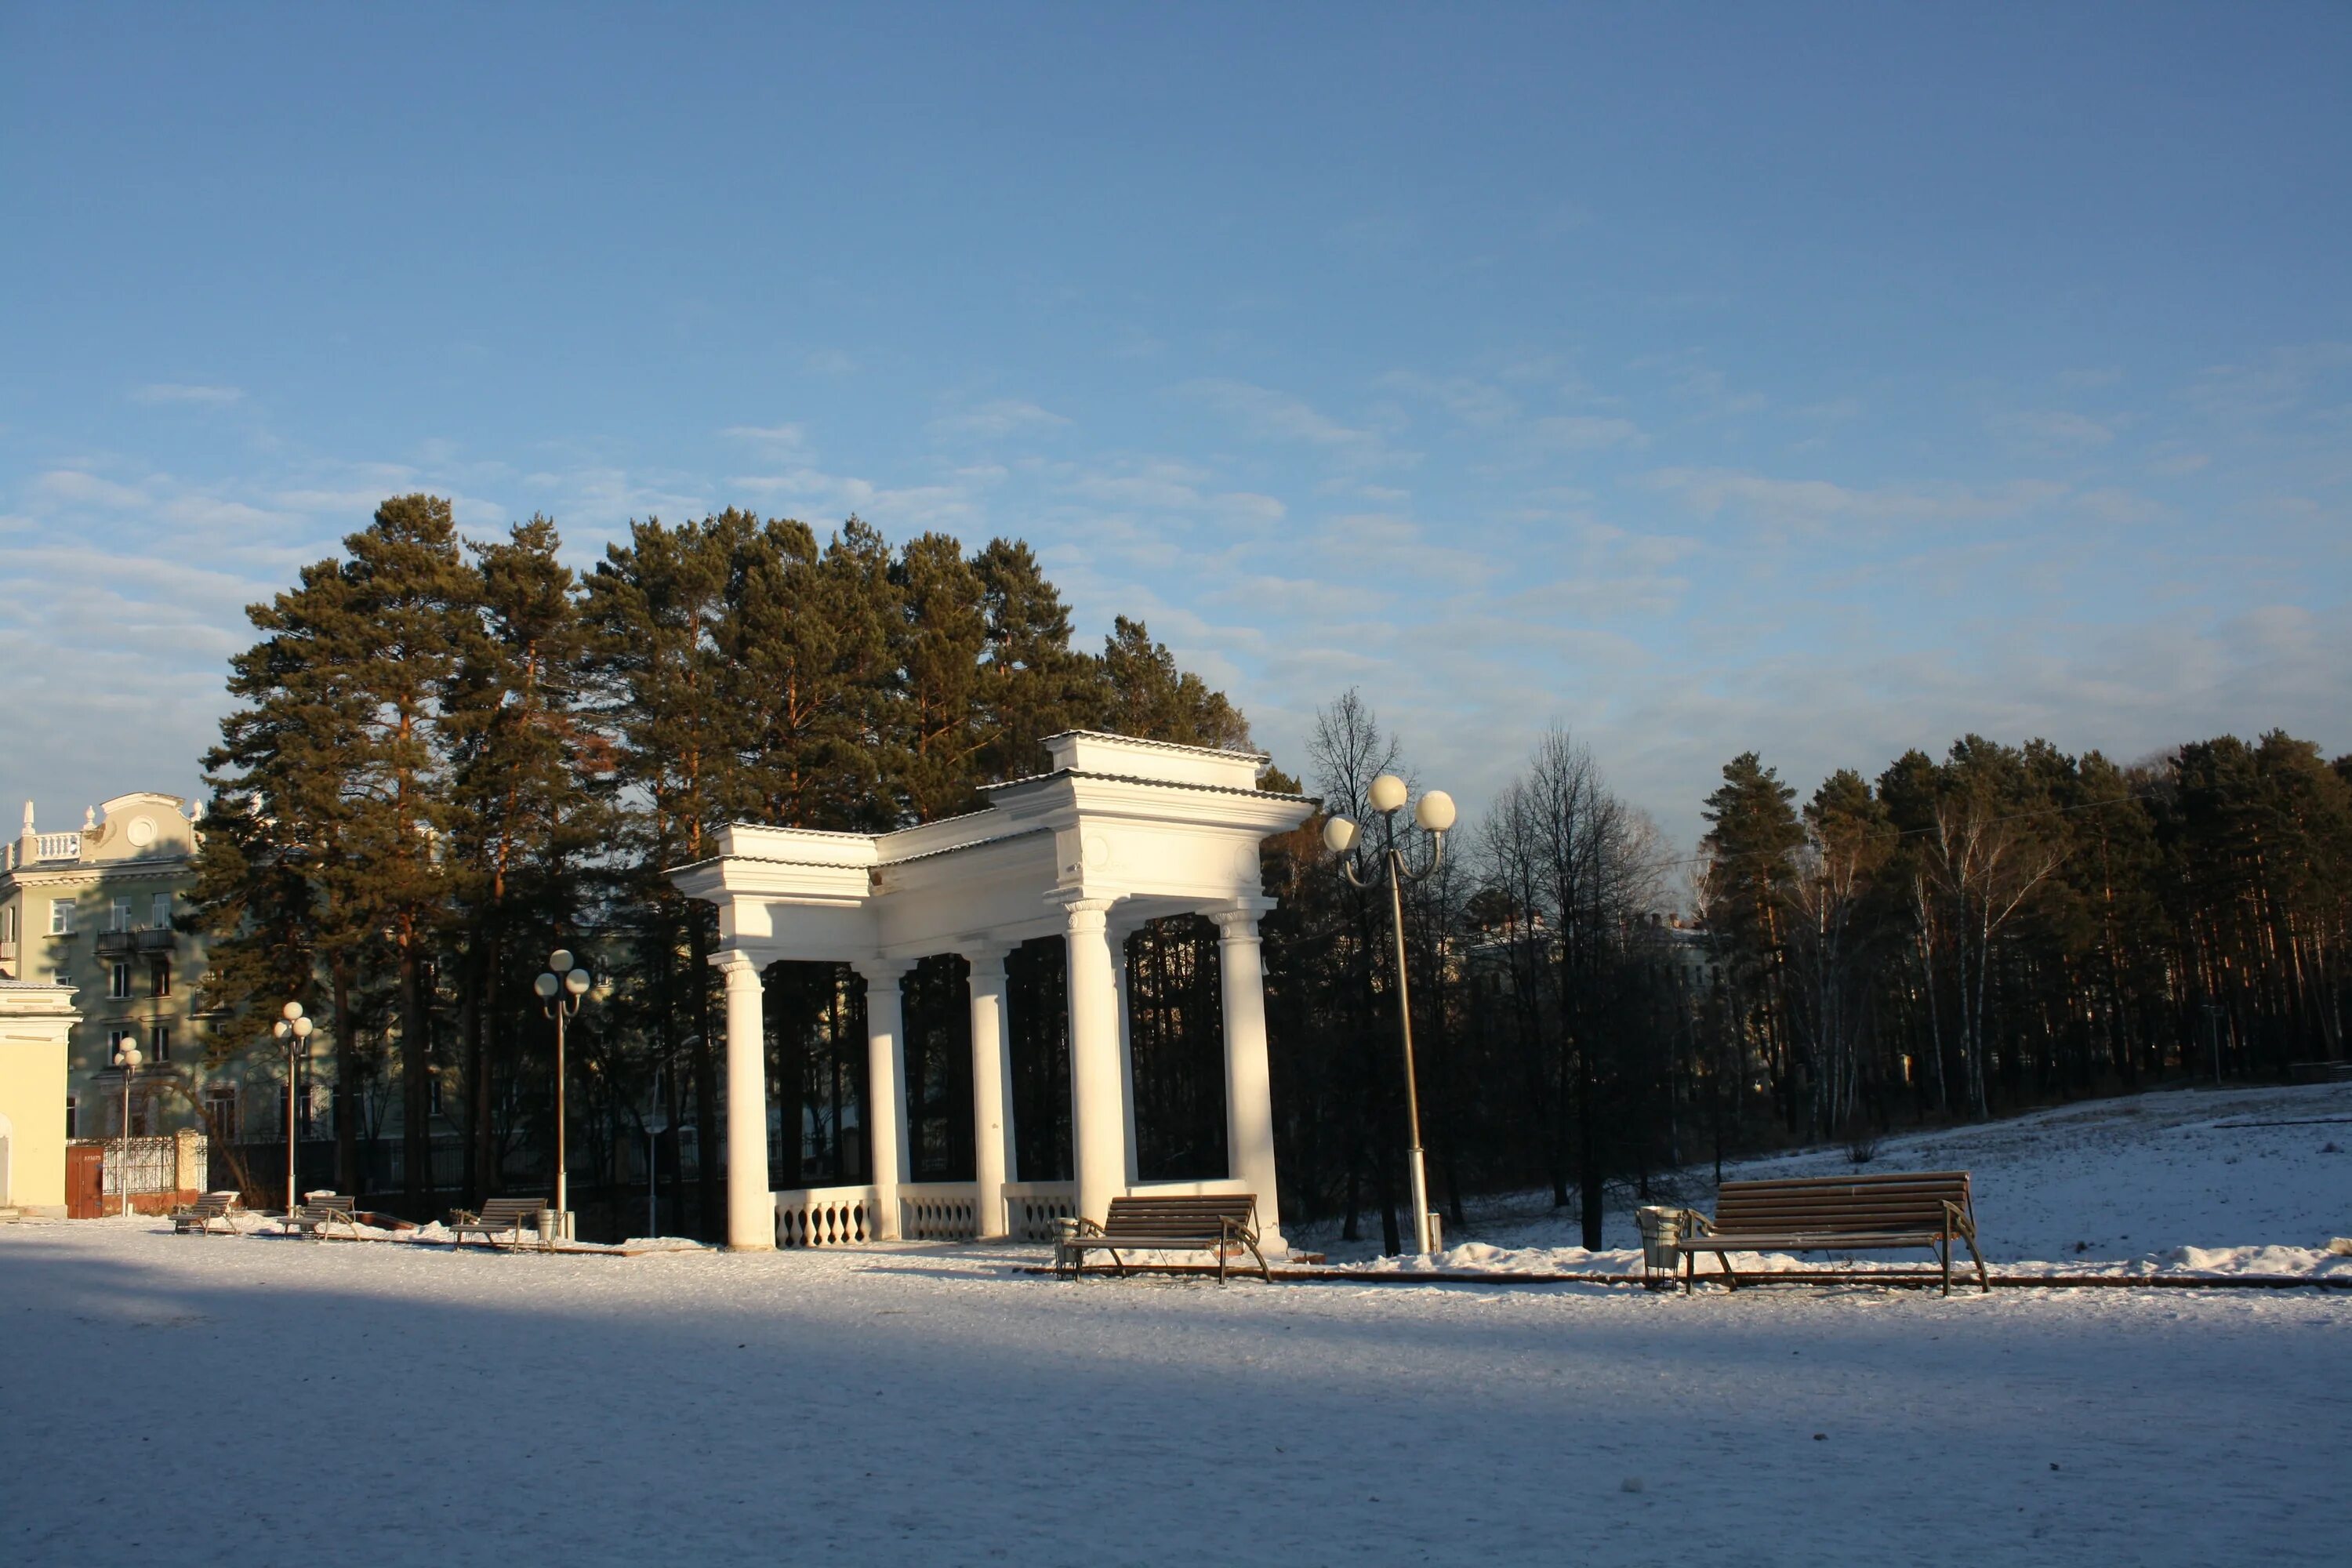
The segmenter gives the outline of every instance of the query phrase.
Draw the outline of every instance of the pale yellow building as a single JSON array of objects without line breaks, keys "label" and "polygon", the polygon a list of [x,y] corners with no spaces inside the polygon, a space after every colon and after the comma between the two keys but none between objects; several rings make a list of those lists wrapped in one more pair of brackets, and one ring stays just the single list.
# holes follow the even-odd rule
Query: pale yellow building
[{"label": "pale yellow building", "polygon": [[[205,1019],[196,1009],[205,964],[202,938],[176,931],[173,921],[184,913],[200,835],[194,813],[175,795],[136,793],[117,797],[87,813],[79,830],[41,833],[28,801],[18,837],[0,849],[0,980],[63,986],[78,1016],[69,1027],[65,1081],[44,1117],[61,1137],[108,1138],[121,1136],[126,1087],[114,1059],[121,1041],[134,1040],[145,1059],[129,1085],[130,1135],[159,1136],[210,1121],[235,1138],[242,1109],[231,1076],[206,1074]],[[8,1112],[23,1138],[26,1117],[11,1107]]]},{"label": "pale yellow building", "polygon": [[79,1021],[68,989],[59,986],[0,979],[0,1214],[17,1213],[54,1217],[64,1215],[66,1205],[66,1135],[60,1108],[67,1096],[68,1043],[73,1025]]}]

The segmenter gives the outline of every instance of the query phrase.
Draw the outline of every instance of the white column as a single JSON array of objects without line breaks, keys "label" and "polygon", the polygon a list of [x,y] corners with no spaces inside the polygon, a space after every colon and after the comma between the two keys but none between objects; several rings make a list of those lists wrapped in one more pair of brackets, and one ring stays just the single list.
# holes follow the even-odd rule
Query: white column
[{"label": "white column", "polygon": [[1132,1048],[1132,978],[1127,957],[1127,942],[1137,927],[1113,924],[1108,931],[1117,996],[1118,1042],[1124,1108],[1125,1177],[1130,1187],[1139,1180],[1137,1130],[1137,1104]]},{"label": "white column", "polygon": [[760,964],[742,952],[731,951],[713,955],[724,976],[726,1043],[728,1246],[730,1250],[769,1250],[775,1247],[776,1208],[769,1173],[762,983]]},{"label": "white column", "polygon": [[1229,1173],[1256,1194],[1262,1240],[1268,1249],[1287,1247],[1280,1234],[1264,993],[1264,972],[1256,908],[1246,906],[1210,912],[1221,930],[1220,954],[1221,995],[1225,1052],[1225,1085]]},{"label": "white column", "polygon": [[1077,1211],[1081,1216],[1100,1222],[1107,1218],[1109,1199],[1126,1193],[1123,1097],[1118,1060],[1116,965],[1106,919],[1109,900],[1086,900],[1066,905],[1068,951],[1067,976],[1072,1094],[1072,1131]]},{"label": "white column", "polygon": [[867,1020],[869,1042],[868,1102],[863,1109],[873,1184],[877,1190],[876,1213],[870,1216],[874,1235],[880,1239],[897,1240],[900,1235],[899,1186],[907,1178],[907,1111],[905,1088],[903,1005],[899,980],[912,965],[902,960],[867,960],[855,965],[867,982]]},{"label": "white column", "polygon": [[1007,1232],[1007,1204],[1004,1189],[1015,1168],[1004,951],[993,946],[975,946],[964,950],[969,965],[975,1173],[975,1208],[981,1239],[1002,1238]]}]

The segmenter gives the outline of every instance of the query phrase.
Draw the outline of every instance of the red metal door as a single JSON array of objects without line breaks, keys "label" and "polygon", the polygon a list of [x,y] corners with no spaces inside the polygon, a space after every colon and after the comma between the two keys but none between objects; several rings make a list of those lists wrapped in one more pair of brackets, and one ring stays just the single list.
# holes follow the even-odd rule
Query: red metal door
[{"label": "red metal door", "polygon": [[71,1218],[98,1218],[104,1215],[103,1181],[104,1149],[98,1145],[71,1144],[67,1151],[68,1215]]}]

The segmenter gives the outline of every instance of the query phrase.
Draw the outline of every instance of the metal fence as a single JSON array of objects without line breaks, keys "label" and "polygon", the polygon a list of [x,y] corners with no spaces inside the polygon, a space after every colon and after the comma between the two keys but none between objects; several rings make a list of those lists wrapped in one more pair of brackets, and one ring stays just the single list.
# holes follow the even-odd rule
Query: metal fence
[{"label": "metal fence", "polygon": [[[102,1171],[103,1192],[109,1195],[169,1194],[184,1190],[181,1181],[181,1138],[152,1137],[100,1141],[104,1152]],[[188,1171],[191,1181],[205,1173],[209,1161],[207,1141],[200,1135],[194,1139],[193,1160]]]}]

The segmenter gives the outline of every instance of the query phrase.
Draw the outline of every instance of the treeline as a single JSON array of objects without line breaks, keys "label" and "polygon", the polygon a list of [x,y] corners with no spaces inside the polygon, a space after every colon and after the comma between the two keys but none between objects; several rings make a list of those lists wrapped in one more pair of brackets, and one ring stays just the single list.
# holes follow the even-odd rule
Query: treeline
[{"label": "treeline", "polygon": [[[1242,714],[1123,618],[1097,652],[1076,647],[1066,607],[1024,544],[925,535],[895,547],[854,518],[824,539],[810,527],[730,510],[678,525],[646,521],[583,576],[544,518],[467,542],[444,500],[389,500],[340,554],[251,611],[260,639],[235,659],[191,923],[212,936],[213,1053],[268,1061],[268,1026],[286,998],[321,1015],[333,1054],[339,1186],[362,1190],[361,1151],[400,1110],[403,1203],[420,1215],[451,1196],[431,1145],[436,1125],[461,1140],[465,1196],[496,1191],[510,1168],[544,1164],[552,1100],[551,1033],[530,983],[557,945],[591,952],[621,984],[572,1033],[567,1098],[590,1188],[613,1194],[622,1142],[665,1127],[656,1143],[667,1193],[690,1163],[684,1225],[723,1213],[715,911],[688,902],[665,872],[709,854],[729,820],[875,832],[978,805],[980,785],[1035,770],[1043,737],[1071,727],[1203,745],[1248,742]],[[1841,770],[1803,800],[1755,754],[1733,761],[1695,860],[1681,860],[1566,734],[1549,735],[1485,814],[1447,837],[1400,826],[1407,863],[1428,872],[1406,892],[1423,1135],[1434,1194],[1457,1221],[1480,1192],[1538,1186],[1600,1241],[1604,1194],[1709,1157],[2183,1077],[2277,1077],[2299,1061],[2341,1057],[2351,992],[2352,763],[2279,733],[2125,765],[1969,736],[1939,762],[1913,752],[1872,778]],[[1336,1215],[1402,1240],[1404,1082],[1385,887],[1359,887],[1312,823],[1267,845],[1263,927],[1285,1214]],[[1222,1175],[1226,1166],[1216,931],[1197,917],[1154,922],[1127,950],[1138,1166],[1145,1180]],[[845,965],[779,964],[765,978],[779,1184],[866,1181],[865,982]],[[932,958],[904,982],[909,1157],[917,1180],[970,1180],[970,1040],[962,960]],[[1066,1180],[1070,1172],[1064,952],[1057,939],[1008,956],[1020,1174]],[[1375,823],[1370,781],[1403,756],[1356,692],[1320,713],[1305,762],[1328,810]],[[1377,826],[1352,853],[1376,880]]]},{"label": "treeline", "polygon": [[[1025,544],[1000,538],[974,553],[936,532],[894,546],[856,518],[822,541],[806,524],[730,510],[686,523],[639,522],[583,578],[561,562],[555,525],[538,517],[488,541],[461,539],[446,500],[414,494],[387,500],[338,556],[303,569],[299,584],[248,611],[261,639],[231,661],[232,711],[205,764],[211,793],[191,924],[213,938],[203,1005],[215,1018],[213,1054],[268,1061],[267,1027],[286,998],[309,1002],[333,1048],[338,1185],[361,1190],[360,1143],[381,1131],[396,1084],[405,1205],[419,1215],[432,1207],[434,1122],[463,1131],[465,1194],[493,1191],[510,1154],[548,1142],[550,1030],[530,985],[553,947],[570,944],[625,971],[613,1002],[583,1013],[573,1037],[571,1111],[593,1156],[660,1109],[662,1163],[677,1174],[679,1128],[695,1130],[704,1213],[721,1210],[714,910],[680,899],[664,871],[704,857],[727,821],[875,832],[971,808],[980,785],[1036,770],[1044,735],[1080,726],[1200,745],[1245,744],[1243,716],[1124,617],[1097,653],[1074,647],[1068,611]],[[772,978],[789,1068],[809,1071],[808,1037],[863,1038],[856,984],[832,970]]]},{"label": "treeline", "polygon": [[2352,756],[2326,763],[2314,744],[2274,731],[2252,744],[2225,735],[2126,767],[2093,752],[2075,758],[2040,740],[2017,749],[1968,735],[1939,763],[1915,750],[1870,780],[1849,769],[1832,774],[1804,803],[1751,752],[1733,761],[1708,803],[1703,909],[1727,969],[1725,1039],[1768,1082],[1778,1119],[1793,1132],[1822,1136],[1908,1106],[1968,1116],[2175,1075],[2282,1078],[2299,1061],[2340,1058],[2352,977],[2346,969],[2352,917]]},{"label": "treeline", "polygon": [[[2277,731],[2252,744],[2224,736],[2133,765],[1966,736],[1939,762],[1913,751],[1873,778],[1842,769],[1803,800],[1753,752],[1726,765],[1695,861],[1672,858],[1643,814],[1608,791],[1587,751],[1550,735],[1455,855],[1406,896],[1425,1136],[1438,1197],[1538,1185],[1583,1215],[1586,1245],[1600,1245],[1603,1190],[1616,1183],[1644,1194],[1654,1173],[1759,1147],[1842,1138],[1864,1159],[1880,1131],[1927,1120],[1979,1118],[2063,1099],[2189,1078],[2279,1080],[2307,1061],[2341,1059],[2352,991],[2352,763]],[[1360,1174],[1373,1208],[1394,1209],[1402,1079],[1381,908],[1302,860],[1280,922],[1304,921],[1275,967],[1286,992],[1284,1110],[1310,1110],[1290,1131],[1297,1172],[1356,1225]],[[1315,778],[1339,810],[1359,809],[1369,778],[1397,764],[1397,751],[1352,697],[1324,713]],[[1678,887],[1695,895],[1696,921],[1673,918]]]}]

